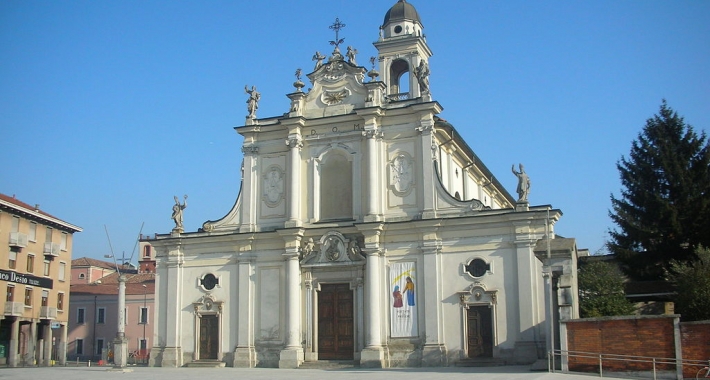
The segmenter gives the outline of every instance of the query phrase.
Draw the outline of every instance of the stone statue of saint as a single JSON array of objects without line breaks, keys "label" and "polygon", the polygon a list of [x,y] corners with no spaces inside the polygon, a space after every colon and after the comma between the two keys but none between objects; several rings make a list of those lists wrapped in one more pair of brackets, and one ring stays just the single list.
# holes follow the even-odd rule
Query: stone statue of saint
[{"label": "stone statue of saint", "polygon": [[354,65],[357,65],[356,60],[356,55],[358,52],[357,50],[352,48],[352,46],[348,46],[347,49],[346,55],[348,59],[348,62]]},{"label": "stone statue of saint", "polygon": [[250,91],[245,84],[245,93],[249,94],[249,97],[247,101],[247,108],[249,113],[247,117],[251,119],[256,118],[256,111],[258,108],[258,103],[260,99],[260,94],[257,90],[253,85]]},{"label": "stone statue of saint", "polygon": [[175,204],[172,208],[173,212],[171,217],[174,221],[176,226],[175,226],[174,230],[179,231],[183,231],[183,210],[188,206],[186,201],[188,197],[187,195],[184,195],[184,200],[181,205],[178,196],[174,196]]},{"label": "stone statue of saint", "polygon": [[420,89],[422,93],[429,91],[429,78],[430,72],[428,64],[425,60],[421,60],[418,67],[414,68],[414,73],[417,79],[420,86]]},{"label": "stone statue of saint", "polygon": [[314,71],[320,68],[324,59],[327,57],[323,55],[319,52],[317,50],[312,59],[312,60],[317,62],[316,63],[315,66]]},{"label": "stone statue of saint", "polygon": [[518,202],[527,202],[531,182],[528,176],[525,172],[522,164],[519,164],[519,172],[516,171],[514,165],[512,165],[512,173],[518,177],[518,183],[516,191],[519,197]]}]

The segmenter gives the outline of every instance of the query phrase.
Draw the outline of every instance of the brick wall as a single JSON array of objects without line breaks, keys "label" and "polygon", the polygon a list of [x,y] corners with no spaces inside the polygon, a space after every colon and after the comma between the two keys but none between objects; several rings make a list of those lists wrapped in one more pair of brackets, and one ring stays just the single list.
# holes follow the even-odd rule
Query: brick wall
[{"label": "brick wall", "polygon": [[[683,360],[691,360],[704,361],[707,366],[710,359],[710,321],[704,321],[702,322],[685,322],[680,324]],[[683,374],[685,378],[695,378],[696,374],[701,367],[684,366]]]},{"label": "brick wall", "polygon": [[[568,350],[595,353],[642,356],[661,358],[675,358],[674,322],[677,316],[637,317],[615,317],[595,318],[566,321]],[[604,359],[603,364],[603,371],[652,371],[652,363],[615,361]],[[569,370],[583,372],[598,372],[599,364],[598,358],[569,357]],[[657,370],[675,370],[675,364],[657,365]]]}]

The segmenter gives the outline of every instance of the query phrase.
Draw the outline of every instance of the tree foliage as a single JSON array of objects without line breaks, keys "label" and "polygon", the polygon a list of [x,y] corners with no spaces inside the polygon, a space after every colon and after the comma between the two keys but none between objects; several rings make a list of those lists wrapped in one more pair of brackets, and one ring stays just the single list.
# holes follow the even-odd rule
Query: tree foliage
[{"label": "tree foliage", "polygon": [[603,261],[589,261],[580,265],[578,272],[579,302],[580,306],[580,317],[585,318],[606,316],[627,315],[633,314],[634,310],[633,304],[626,299],[624,291],[624,279],[622,274],[617,265]]},{"label": "tree foliage", "polygon": [[644,128],[632,145],[629,157],[622,157],[617,164],[623,189],[620,198],[611,195],[612,210],[608,213],[618,229],[610,230],[609,250],[617,256],[625,273],[634,279],[645,280],[663,279],[664,270],[672,260],[684,262],[695,258],[695,249],[701,245],[710,246],[710,154],[710,147],[704,131],[699,136],[664,100],[657,115],[647,120]]},{"label": "tree foliage", "polygon": [[667,280],[671,282],[675,285],[677,293],[675,300],[675,311],[680,314],[684,321],[710,320],[710,249],[701,247],[696,251],[697,259],[689,262],[680,262],[676,261],[672,262],[667,273]]}]

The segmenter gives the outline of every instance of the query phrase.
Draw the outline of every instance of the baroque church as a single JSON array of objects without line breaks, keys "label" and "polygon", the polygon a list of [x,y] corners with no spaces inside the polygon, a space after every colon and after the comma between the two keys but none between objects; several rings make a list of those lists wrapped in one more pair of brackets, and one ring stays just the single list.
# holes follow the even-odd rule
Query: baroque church
[{"label": "baroque church", "polygon": [[509,193],[470,148],[451,124],[438,116],[443,109],[430,93],[429,60],[432,56],[419,14],[409,2],[399,0],[385,14],[369,70],[356,62],[355,49],[343,46],[338,38],[339,20],[331,27],[336,33],[335,48],[329,56],[316,52],[314,70],[305,76],[311,87],[305,92],[299,69],[287,112],[280,116],[257,118],[259,95],[256,87],[248,88],[248,113],[244,125],[234,128],[243,138],[242,185],[234,205],[222,219],[207,221],[198,231],[183,231],[180,200],[174,207],[175,230],[147,240],[155,249],[157,262],[155,330],[150,365],[172,367],[214,363],[220,366],[297,368],[307,362],[344,359],[363,367],[448,366],[469,361],[485,360],[508,364],[535,363],[553,346],[559,348],[559,320],[577,318],[576,246],[574,240],[554,236],[554,225],[563,213],[547,205],[528,205],[529,182],[522,166],[512,172],[520,178],[516,198]]}]

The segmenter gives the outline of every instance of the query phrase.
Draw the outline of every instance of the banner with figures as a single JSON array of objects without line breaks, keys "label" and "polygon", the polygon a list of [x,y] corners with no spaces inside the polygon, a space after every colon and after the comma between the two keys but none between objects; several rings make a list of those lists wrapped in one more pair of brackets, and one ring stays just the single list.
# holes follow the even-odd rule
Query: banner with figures
[{"label": "banner with figures", "polygon": [[416,291],[416,274],[414,262],[398,262],[390,264],[389,289],[388,288],[390,303],[391,337],[409,337],[418,336],[418,315],[416,307],[417,302]]}]

